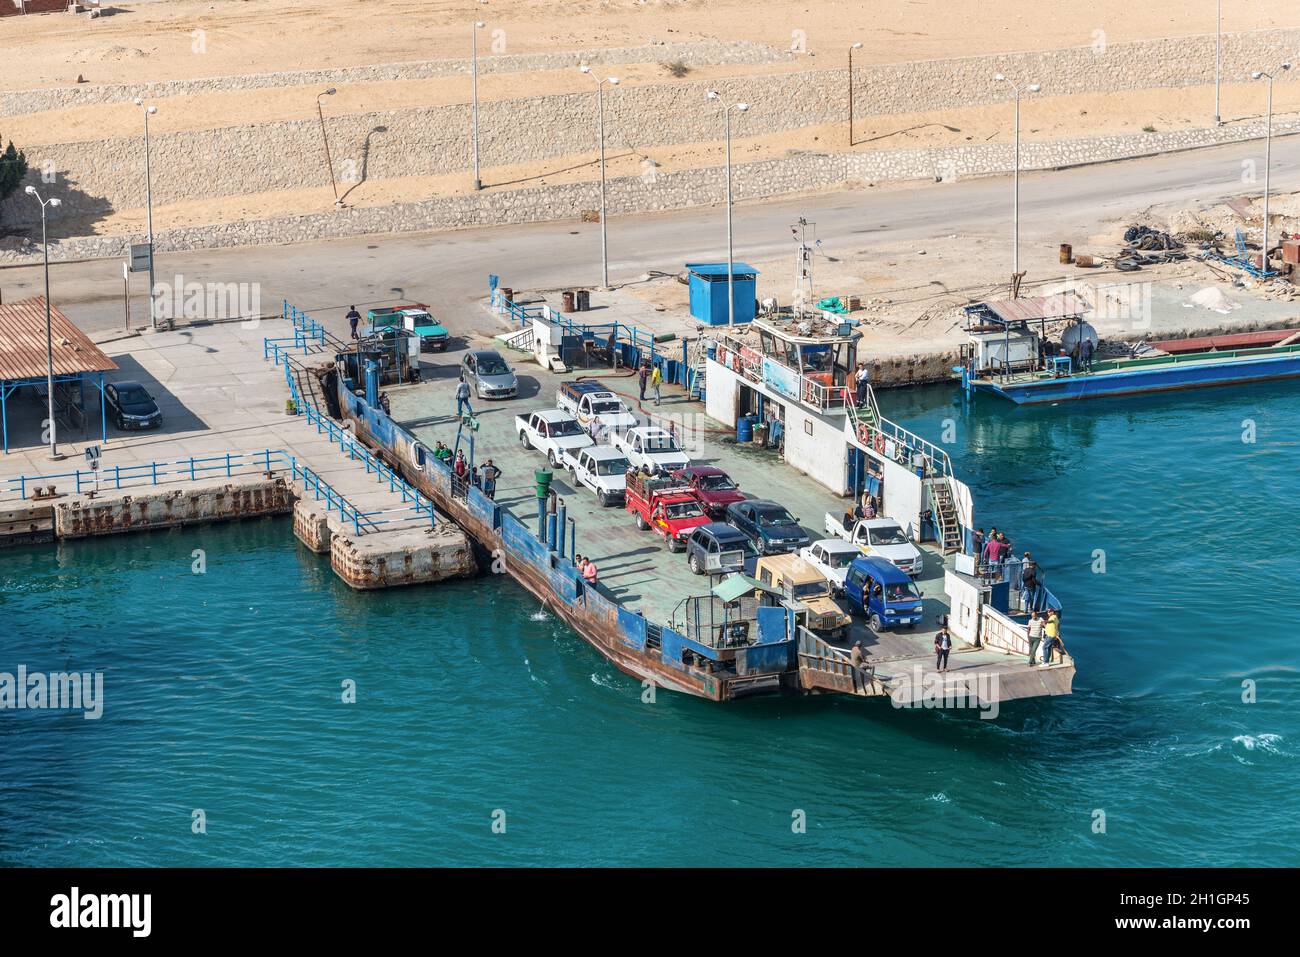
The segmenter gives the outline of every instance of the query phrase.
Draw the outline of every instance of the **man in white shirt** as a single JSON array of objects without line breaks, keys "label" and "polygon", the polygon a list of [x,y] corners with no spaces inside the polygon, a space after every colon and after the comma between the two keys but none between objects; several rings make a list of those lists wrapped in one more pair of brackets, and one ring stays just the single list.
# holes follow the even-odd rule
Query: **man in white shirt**
[{"label": "man in white shirt", "polygon": [[1030,648],[1029,653],[1029,666],[1034,666],[1037,662],[1037,653],[1044,634],[1044,620],[1038,616],[1038,612],[1034,611],[1028,623],[1028,636]]}]

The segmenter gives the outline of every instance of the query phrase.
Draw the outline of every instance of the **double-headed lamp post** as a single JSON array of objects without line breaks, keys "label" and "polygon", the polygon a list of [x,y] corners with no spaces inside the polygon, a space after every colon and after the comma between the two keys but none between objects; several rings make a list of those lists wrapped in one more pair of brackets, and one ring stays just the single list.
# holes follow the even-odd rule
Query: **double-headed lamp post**
[{"label": "double-headed lamp post", "polygon": [[34,185],[28,185],[25,190],[27,194],[35,197],[41,208],[42,242],[44,253],[44,272],[47,345],[47,381],[49,436],[49,451],[51,460],[62,458],[58,452],[54,403],[54,379],[52,353],[52,330],[48,246],[46,222],[46,208],[61,206],[61,199],[52,197],[47,200],[41,197]]},{"label": "double-headed lamp post", "polygon": [[848,50],[848,103],[849,147],[854,146],[854,93],[853,70],[853,51],[863,47],[862,42],[854,42]]},{"label": "double-headed lamp post", "polygon": [[148,268],[149,278],[149,310],[150,330],[156,330],[156,318],[154,285],[155,281],[154,264],[154,238],[152,220],[151,175],[149,125],[149,117],[157,113],[157,106],[150,105],[146,106],[141,98],[134,98],[134,104],[142,109],[144,121],[145,170],[146,178],[147,242],[149,250],[149,264]]},{"label": "double-headed lamp post", "polygon": [[318,116],[331,184],[335,201],[335,206],[342,206],[337,189],[337,185],[333,170],[327,134],[323,118],[323,111],[321,98],[325,96],[332,96],[337,92],[336,88],[331,87],[316,95],[316,103],[318,110]]},{"label": "double-headed lamp post", "polygon": [[1019,182],[1020,160],[1020,97],[1023,92],[1036,93],[1042,89],[1039,83],[1032,83],[1022,87],[1007,79],[1004,75],[999,73],[994,76],[995,81],[1008,83],[1014,90],[1015,116],[1013,179],[1013,289],[1016,282],[1015,277],[1020,274],[1018,254],[1019,246]]},{"label": "double-headed lamp post", "polygon": [[1271,127],[1273,92],[1273,81],[1278,73],[1289,70],[1292,65],[1288,62],[1282,62],[1278,68],[1271,72],[1256,71],[1251,74],[1254,80],[1267,79],[1266,138],[1265,176],[1263,222],[1263,241],[1261,261],[1263,277],[1267,277],[1269,270],[1269,208],[1271,157]]},{"label": "double-headed lamp post", "polygon": [[[732,186],[731,141],[731,109],[746,113],[750,106],[745,103],[738,103],[733,106],[721,104],[724,116],[726,155],[725,167],[726,171],[726,209],[727,243],[728,325],[734,326],[733,226],[732,221],[733,191]],[[707,95],[709,99],[720,100],[718,91],[709,91]]]},{"label": "double-headed lamp post", "polygon": [[617,77],[608,77],[602,78],[594,75],[588,65],[584,64],[580,68],[581,72],[591,76],[595,80],[598,104],[598,129],[599,151],[601,247],[602,261],[602,288],[609,289],[609,275],[607,246],[605,144],[603,98],[603,88],[606,83],[612,86],[618,85],[619,81]]},{"label": "double-headed lamp post", "polygon": [[472,131],[474,175],[474,188],[477,192],[482,189],[480,170],[479,115],[477,84],[478,71],[477,48],[477,32],[485,27],[485,23],[481,21],[474,21],[472,32]]}]

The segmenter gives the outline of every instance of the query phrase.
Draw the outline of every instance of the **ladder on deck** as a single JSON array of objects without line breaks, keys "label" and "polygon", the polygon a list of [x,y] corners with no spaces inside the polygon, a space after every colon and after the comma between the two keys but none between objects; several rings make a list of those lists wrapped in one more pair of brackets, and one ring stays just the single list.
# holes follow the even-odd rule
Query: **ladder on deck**
[{"label": "ladder on deck", "polygon": [[950,554],[958,551],[961,546],[962,534],[950,485],[946,478],[932,482],[930,488],[932,499],[932,505],[943,553]]},{"label": "ladder on deck", "polygon": [[691,368],[690,391],[690,398],[696,400],[700,400],[705,390],[706,384],[706,369],[707,363],[704,361],[697,361]]}]

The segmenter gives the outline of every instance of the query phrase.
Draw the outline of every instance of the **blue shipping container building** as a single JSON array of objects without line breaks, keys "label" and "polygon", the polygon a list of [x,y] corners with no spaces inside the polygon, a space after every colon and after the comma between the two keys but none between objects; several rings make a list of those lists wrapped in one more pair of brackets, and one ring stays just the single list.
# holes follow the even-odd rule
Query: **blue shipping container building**
[{"label": "blue shipping container building", "polygon": [[[693,317],[709,325],[728,325],[727,292],[727,263],[686,263],[689,275],[690,310]],[[733,262],[732,287],[734,291],[734,321],[738,324],[752,322],[756,312],[756,269],[745,262]]]}]

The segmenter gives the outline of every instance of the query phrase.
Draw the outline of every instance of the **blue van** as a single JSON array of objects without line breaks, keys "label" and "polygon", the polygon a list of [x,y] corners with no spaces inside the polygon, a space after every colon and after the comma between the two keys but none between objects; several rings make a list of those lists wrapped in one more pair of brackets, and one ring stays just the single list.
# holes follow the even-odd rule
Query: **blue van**
[{"label": "blue van", "polygon": [[867,616],[872,630],[877,632],[898,626],[913,627],[922,620],[922,595],[910,576],[885,559],[873,556],[862,556],[853,561],[846,576],[843,593],[853,610]]}]

